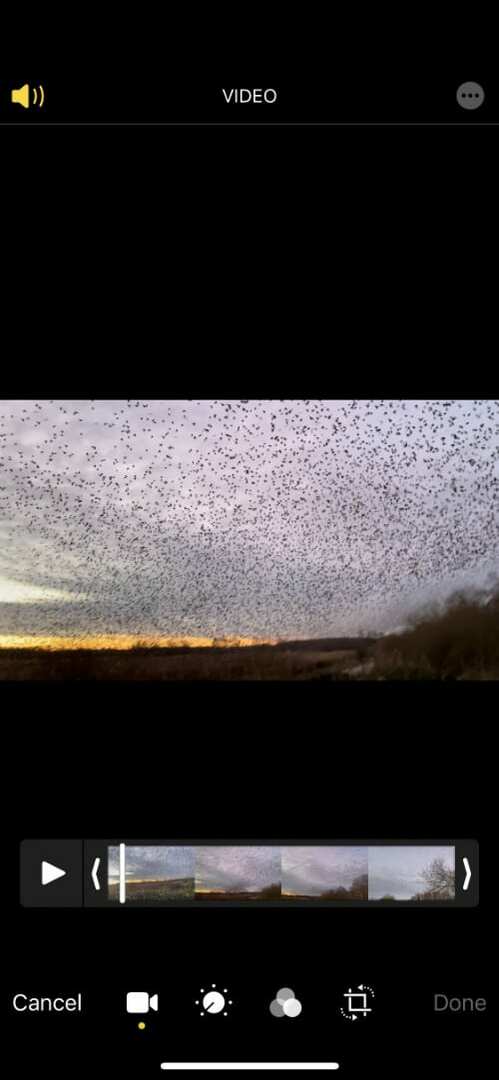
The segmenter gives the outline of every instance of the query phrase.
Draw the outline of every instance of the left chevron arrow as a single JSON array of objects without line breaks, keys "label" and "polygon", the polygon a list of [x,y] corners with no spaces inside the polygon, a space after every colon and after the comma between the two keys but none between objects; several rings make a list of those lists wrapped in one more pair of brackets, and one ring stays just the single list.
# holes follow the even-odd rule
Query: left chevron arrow
[{"label": "left chevron arrow", "polygon": [[100,884],[98,876],[98,872],[101,860],[98,856],[97,858],[95,858],[91,873],[92,880],[96,891],[100,891]]}]

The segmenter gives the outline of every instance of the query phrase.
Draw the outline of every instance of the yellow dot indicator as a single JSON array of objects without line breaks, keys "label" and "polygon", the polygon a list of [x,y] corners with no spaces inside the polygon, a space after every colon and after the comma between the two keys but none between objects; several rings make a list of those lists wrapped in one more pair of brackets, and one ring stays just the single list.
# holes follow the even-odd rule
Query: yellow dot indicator
[{"label": "yellow dot indicator", "polygon": [[139,1022],[138,1025],[139,1030],[144,1030],[146,1026],[147,1025],[143,1022]]}]

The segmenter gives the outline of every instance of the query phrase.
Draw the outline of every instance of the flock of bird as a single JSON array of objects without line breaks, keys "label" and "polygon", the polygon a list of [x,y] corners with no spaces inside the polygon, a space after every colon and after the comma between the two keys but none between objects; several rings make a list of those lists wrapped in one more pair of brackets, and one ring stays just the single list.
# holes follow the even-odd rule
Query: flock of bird
[{"label": "flock of bird", "polygon": [[[217,638],[264,639],[330,636],[394,629],[412,607],[466,584],[486,581],[499,563],[499,401],[362,400],[62,401],[0,401],[0,634],[106,638],[110,635],[131,635],[143,639]],[[2,601],[2,582],[9,584],[9,602]],[[23,601],[14,602],[16,583]]]}]

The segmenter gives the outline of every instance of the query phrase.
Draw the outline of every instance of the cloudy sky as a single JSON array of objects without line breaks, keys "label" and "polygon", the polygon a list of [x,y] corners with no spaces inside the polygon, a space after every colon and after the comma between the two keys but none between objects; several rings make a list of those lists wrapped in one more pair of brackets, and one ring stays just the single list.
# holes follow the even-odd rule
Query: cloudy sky
[{"label": "cloudy sky", "polygon": [[269,885],[280,883],[280,849],[271,847],[230,847],[208,846],[196,848],[196,890],[204,890],[257,891]]},{"label": "cloudy sky", "polygon": [[421,874],[435,859],[443,859],[444,865],[454,871],[455,851],[454,847],[410,847],[390,847],[369,847],[369,899],[379,899],[386,895],[390,895],[400,900],[407,900],[427,888]]},{"label": "cloudy sky", "polygon": [[291,894],[296,893],[317,896],[325,891],[342,887],[349,888],[355,878],[368,873],[368,857],[367,848],[359,847],[307,847],[291,846],[281,848],[282,860],[282,893]]},{"label": "cloudy sky", "polygon": [[[195,849],[191,847],[173,846],[144,846],[136,847],[127,845],[125,852],[125,880],[169,880],[177,878],[194,878],[195,854]],[[108,849],[108,876],[110,883],[119,880],[119,848],[111,845]]]},{"label": "cloudy sky", "polygon": [[420,604],[443,597],[462,585],[490,585],[499,564],[499,402],[471,401],[32,401],[0,402],[0,644],[36,635],[38,639],[127,637],[288,637],[327,636],[394,629]]}]

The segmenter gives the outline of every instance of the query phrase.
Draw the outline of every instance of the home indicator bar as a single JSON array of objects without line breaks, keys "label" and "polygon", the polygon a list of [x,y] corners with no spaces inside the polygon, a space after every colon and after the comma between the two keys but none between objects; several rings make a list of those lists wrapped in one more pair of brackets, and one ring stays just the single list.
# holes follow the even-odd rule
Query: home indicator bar
[{"label": "home indicator bar", "polygon": [[339,1069],[339,1063],[335,1062],[161,1062],[161,1069],[167,1071],[301,1071],[330,1071]]}]

